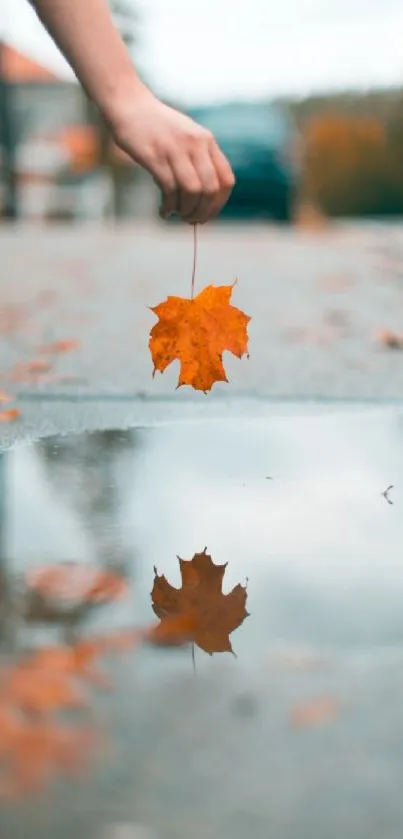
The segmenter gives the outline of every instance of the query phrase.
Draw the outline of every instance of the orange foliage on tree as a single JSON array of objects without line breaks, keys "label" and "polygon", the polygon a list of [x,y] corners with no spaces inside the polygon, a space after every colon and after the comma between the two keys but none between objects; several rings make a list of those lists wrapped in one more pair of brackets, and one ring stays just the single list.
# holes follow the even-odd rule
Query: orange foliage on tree
[{"label": "orange foliage on tree", "polygon": [[305,169],[303,190],[309,197],[331,215],[375,214],[388,211],[388,204],[393,204],[394,186],[390,163],[390,153],[388,133],[382,121],[375,118],[363,115],[358,116],[328,111],[308,120],[305,127]]}]

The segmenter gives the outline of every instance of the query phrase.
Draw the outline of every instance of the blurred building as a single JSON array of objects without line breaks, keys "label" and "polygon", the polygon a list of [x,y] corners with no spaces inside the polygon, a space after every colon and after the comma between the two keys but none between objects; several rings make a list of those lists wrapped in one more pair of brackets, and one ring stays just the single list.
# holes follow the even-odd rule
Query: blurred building
[{"label": "blurred building", "polygon": [[[89,219],[106,218],[115,214],[114,190],[120,191],[121,215],[148,215],[154,211],[155,195],[146,177],[140,175],[133,163],[108,140],[106,152],[99,120],[94,119],[94,110],[90,108],[84,93],[77,82],[58,77],[55,73],[8,45],[2,44],[2,82],[8,86],[14,143],[14,163],[18,187],[19,216],[26,219]],[[4,186],[4,170],[2,165],[2,194]]]}]

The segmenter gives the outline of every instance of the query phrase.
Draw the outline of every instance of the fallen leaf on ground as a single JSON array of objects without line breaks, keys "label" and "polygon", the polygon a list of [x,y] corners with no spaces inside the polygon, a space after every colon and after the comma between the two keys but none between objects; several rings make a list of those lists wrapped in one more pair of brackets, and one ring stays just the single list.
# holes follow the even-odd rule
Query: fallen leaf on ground
[{"label": "fallen leaf on ground", "polygon": [[217,287],[210,285],[193,299],[170,296],[162,303],[150,309],[160,318],[150,332],[149,347],[154,365],[153,376],[157,370],[162,373],[175,360],[180,360],[180,370],[177,387],[187,385],[207,393],[215,382],[228,381],[222,361],[222,354],[227,349],[240,359],[247,351],[248,338],[247,329],[250,317],[240,310],[230,305],[233,285]]},{"label": "fallen leaf on ground", "polygon": [[333,722],[340,714],[340,704],[338,700],[332,697],[324,696],[296,706],[291,710],[291,722],[294,727],[303,728]]},{"label": "fallen leaf on ground", "polygon": [[26,307],[18,304],[8,304],[4,305],[0,304],[0,335],[7,336],[11,335],[21,330],[26,327],[27,317],[27,312]]},{"label": "fallen leaf on ground", "polygon": [[50,355],[56,355],[65,353],[70,352],[75,350],[79,347],[80,343],[77,339],[66,339],[53,342],[54,343],[45,344],[38,348],[38,352],[41,354]]},{"label": "fallen leaf on ground", "polygon": [[389,348],[394,349],[403,349],[403,335],[395,333],[389,330],[382,330],[377,334],[377,339],[380,343]]},{"label": "fallen leaf on ground", "polygon": [[301,203],[296,212],[294,221],[297,227],[309,231],[316,232],[320,232],[330,225],[328,220],[320,208],[310,203]]},{"label": "fallen leaf on ground", "polygon": [[330,275],[326,275],[319,278],[319,286],[322,290],[330,292],[340,292],[345,290],[349,288],[353,285],[354,281],[352,275],[340,274],[332,274]]},{"label": "fallen leaf on ground", "polygon": [[21,414],[20,410],[16,408],[10,408],[8,409],[0,410],[0,423],[12,422],[19,418]]},{"label": "fallen leaf on ground", "polygon": [[0,404],[1,404],[7,403],[13,401],[14,397],[13,397],[4,391],[2,390],[0,390]]},{"label": "fallen leaf on ground", "polygon": [[293,342],[303,342],[309,344],[327,345],[339,339],[340,335],[339,330],[337,330],[333,327],[328,325],[320,325],[316,328],[302,327],[290,327],[284,330],[284,335],[287,340]]},{"label": "fallen leaf on ground", "polygon": [[164,575],[158,576],[156,567],[151,597],[153,610],[161,622],[159,632],[162,640],[165,631],[168,638],[173,626],[172,619],[178,618],[177,630],[182,630],[184,636],[210,655],[216,652],[233,652],[229,636],[239,626],[249,614],[245,609],[247,596],[246,586],[239,584],[228,594],[222,594],[222,583],[227,564],[215,565],[206,549],[201,553],[196,553],[189,562],[178,557],[182,581],[181,589],[173,588]]},{"label": "fallen leaf on ground", "polygon": [[31,381],[34,377],[39,376],[50,371],[52,368],[52,363],[41,359],[35,359],[29,362],[20,362],[15,365],[11,371],[10,375],[10,379],[17,382]]}]

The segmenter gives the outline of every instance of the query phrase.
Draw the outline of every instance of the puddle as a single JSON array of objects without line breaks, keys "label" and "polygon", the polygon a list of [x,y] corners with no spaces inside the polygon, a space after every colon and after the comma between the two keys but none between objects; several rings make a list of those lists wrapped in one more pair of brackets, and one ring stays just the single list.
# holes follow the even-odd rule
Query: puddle
[{"label": "puddle", "polygon": [[[2,806],[2,829],[15,839],[66,839],[75,833],[94,839],[114,835],[240,839],[252,828],[255,839],[265,839],[272,824],[279,839],[348,835],[357,839],[377,837],[381,820],[390,839],[403,835],[400,783],[402,772],[401,666],[403,659],[402,491],[403,445],[401,417],[368,413],[189,423],[51,438],[3,453],[0,459],[0,537],[2,566],[9,580],[41,564],[89,561],[115,568],[131,582],[129,598],[94,610],[83,618],[88,630],[149,625],[154,620],[150,599],[155,567],[175,585],[180,585],[177,555],[188,560],[206,547],[217,564],[227,563],[223,591],[248,580],[248,617],[231,637],[237,659],[227,654],[210,657],[196,649],[196,678],[188,648],[171,650],[140,648],[115,669],[116,690],[105,702],[102,719],[113,733],[117,751],[115,761],[102,760],[86,783],[61,783],[38,802],[35,797],[10,810]],[[60,637],[61,626],[17,625],[21,641],[33,643]],[[388,502],[382,492],[393,483]]]},{"label": "puddle", "polygon": [[[175,585],[179,585],[178,556],[188,559],[206,547],[216,563],[229,563],[225,574],[224,591],[248,580],[248,619],[234,635],[234,650],[250,662],[276,643],[343,649],[394,646],[403,642],[402,604],[403,600],[401,492],[398,481],[403,469],[403,436],[399,417],[365,414],[358,415],[287,417],[229,422],[187,423],[124,431],[103,431],[77,436],[54,437],[1,454],[3,561],[9,572],[19,574],[36,565],[70,560],[108,563],[125,572],[132,584],[132,596],[123,604],[99,611],[93,621],[100,625],[142,624],[152,619],[150,600],[154,565]],[[391,503],[381,494],[390,484],[396,484],[388,496]]]}]

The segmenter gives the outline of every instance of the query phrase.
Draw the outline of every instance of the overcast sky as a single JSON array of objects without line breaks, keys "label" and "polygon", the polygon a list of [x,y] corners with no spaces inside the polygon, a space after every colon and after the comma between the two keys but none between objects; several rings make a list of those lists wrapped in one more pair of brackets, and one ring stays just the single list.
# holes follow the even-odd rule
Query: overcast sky
[{"label": "overcast sky", "polygon": [[[329,88],[364,87],[403,83],[403,0],[140,0],[137,4],[142,13],[140,64],[149,81],[161,94],[175,97],[183,102],[235,96],[287,93],[301,93]],[[26,0],[0,0],[1,24],[14,44],[67,75],[68,69],[37,21]]]}]

